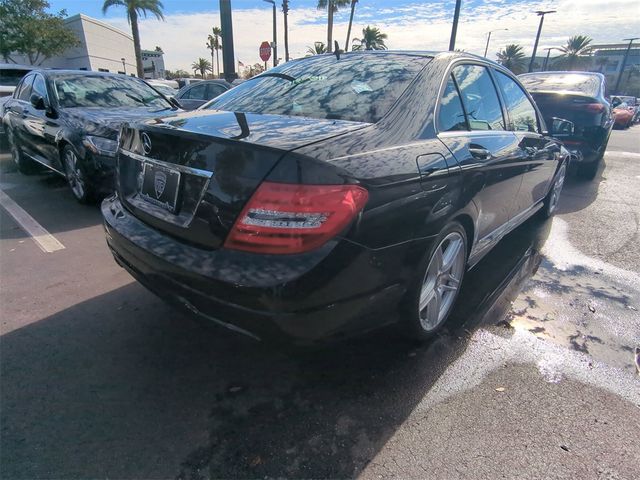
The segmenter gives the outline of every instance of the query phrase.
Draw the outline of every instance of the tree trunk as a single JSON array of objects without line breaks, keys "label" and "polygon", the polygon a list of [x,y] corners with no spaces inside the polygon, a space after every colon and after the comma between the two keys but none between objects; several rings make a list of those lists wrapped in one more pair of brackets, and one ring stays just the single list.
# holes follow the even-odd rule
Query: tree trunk
[{"label": "tree trunk", "polygon": [[216,61],[217,78],[220,78],[220,72],[219,57],[220,41],[217,39],[219,38],[216,34],[215,39]]},{"label": "tree trunk", "polygon": [[135,55],[137,70],[137,74],[139,78],[144,79],[144,72],[142,60],[140,41],[137,12],[134,10],[130,10],[129,14],[133,38]]},{"label": "tree trunk", "polygon": [[346,41],[344,48],[344,52],[348,52],[350,44],[349,44],[351,33],[352,26],[354,15],[355,8],[357,1],[358,0],[352,0],[351,3],[351,8],[350,19],[349,21],[347,34]]},{"label": "tree trunk", "polygon": [[288,29],[288,11],[289,9],[288,4],[288,0],[283,0],[283,4],[282,4],[284,16],[284,35],[285,57],[285,61],[288,62],[290,58],[289,55]]},{"label": "tree trunk", "polygon": [[328,41],[327,44],[327,52],[330,53],[333,51],[332,39],[333,33],[333,0],[328,0],[327,3],[328,13],[327,36]]}]

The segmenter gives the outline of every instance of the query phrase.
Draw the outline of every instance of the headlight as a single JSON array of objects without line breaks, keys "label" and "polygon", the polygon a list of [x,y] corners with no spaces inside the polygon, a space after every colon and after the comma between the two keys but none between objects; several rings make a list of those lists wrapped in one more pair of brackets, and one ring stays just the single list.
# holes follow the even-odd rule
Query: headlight
[{"label": "headlight", "polygon": [[118,142],[114,140],[103,137],[91,136],[86,136],[83,142],[85,146],[94,153],[106,156],[115,156],[118,148]]}]

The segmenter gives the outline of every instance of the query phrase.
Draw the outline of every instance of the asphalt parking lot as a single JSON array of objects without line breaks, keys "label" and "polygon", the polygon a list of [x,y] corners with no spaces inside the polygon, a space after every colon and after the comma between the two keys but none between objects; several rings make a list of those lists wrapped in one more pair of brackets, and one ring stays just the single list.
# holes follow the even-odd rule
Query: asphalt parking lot
[{"label": "asphalt parking lot", "polygon": [[447,330],[428,344],[418,345],[403,340],[392,328],[311,351],[291,351],[204,326],[176,312],[132,280],[113,260],[106,247],[98,207],[77,205],[63,180],[48,174],[24,176],[14,172],[7,154],[0,154],[0,189],[65,247],[45,253],[4,209],[0,209],[1,328],[0,347],[1,478],[346,478],[556,478],[637,479],[640,460],[640,379],[634,363],[634,349],[640,342],[640,125],[627,130],[613,132],[603,167],[592,184],[570,177],[563,192],[558,214],[551,222],[533,218],[504,239],[490,255],[470,272]]}]

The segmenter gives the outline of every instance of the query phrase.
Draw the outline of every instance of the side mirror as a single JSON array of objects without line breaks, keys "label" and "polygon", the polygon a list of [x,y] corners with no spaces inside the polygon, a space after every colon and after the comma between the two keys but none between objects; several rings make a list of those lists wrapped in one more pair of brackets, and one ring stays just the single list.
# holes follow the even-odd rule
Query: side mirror
[{"label": "side mirror", "polygon": [[33,93],[30,97],[30,102],[33,107],[37,110],[45,110],[46,108],[45,101],[44,103],[44,98],[40,95],[36,93]]},{"label": "side mirror", "polygon": [[551,132],[549,133],[553,136],[569,136],[575,134],[575,124],[568,120],[560,118],[554,117],[552,119]]}]

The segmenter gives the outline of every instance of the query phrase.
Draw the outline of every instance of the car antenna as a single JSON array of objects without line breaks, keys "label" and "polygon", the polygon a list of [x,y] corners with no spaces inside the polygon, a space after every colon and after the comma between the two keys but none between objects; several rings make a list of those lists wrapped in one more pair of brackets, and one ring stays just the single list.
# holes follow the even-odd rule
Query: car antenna
[{"label": "car antenna", "polygon": [[342,52],[344,51],[340,50],[337,40],[334,40],[334,53],[338,61],[339,59],[340,61],[340,56]]}]

